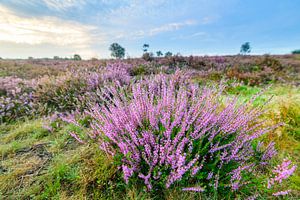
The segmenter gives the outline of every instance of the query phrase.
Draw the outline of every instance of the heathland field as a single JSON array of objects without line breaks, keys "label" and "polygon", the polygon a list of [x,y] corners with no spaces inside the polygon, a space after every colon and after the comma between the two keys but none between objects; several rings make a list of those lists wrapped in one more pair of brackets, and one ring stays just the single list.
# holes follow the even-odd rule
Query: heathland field
[{"label": "heathland field", "polygon": [[300,57],[296,54],[276,56],[238,56],[196,57],[168,56],[164,58],[154,58],[149,61],[138,59],[110,60],[92,60],[88,61],[31,59],[27,60],[0,60],[0,199],[175,199],[300,199]]}]

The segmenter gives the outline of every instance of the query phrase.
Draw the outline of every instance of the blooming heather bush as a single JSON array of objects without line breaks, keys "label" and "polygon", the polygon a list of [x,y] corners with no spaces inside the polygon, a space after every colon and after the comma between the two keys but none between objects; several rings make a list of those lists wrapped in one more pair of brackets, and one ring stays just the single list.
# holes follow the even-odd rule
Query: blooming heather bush
[{"label": "blooming heather bush", "polygon": [[21,92],[21,88],[19,86],[23,85],[23,79],[22,79],[15,77],[0,77],[0,96],[2,96],[10,94],[15,94]]},{"label": "blooming heather bush", "polygon": [[32,91],[34,87],[35,83],[35,80],[30,80],[32,81],[22,79],[17,77],[12,76],[8,76],[6,77],[0,77],[0,96],[5,96],[16,95],[25,91]]},{"label": "blooming heather bush", "polygon": [[133,66],[129,64],[127,64],[123,62],[118,62],[114,63],[111,63],[106,65],[105,70],[102,75],[102,80],[104,81],[108,81],[113,82],[117,81],[121,84],[127,84],[129,83],[131,78],[129,72]]},{"label": "blooming heather bush", "polygon": [[25,116],[29,116],[33,114],[33,100],[32,96],[33,86],[31,81],[26,81],[22,79],[15,77],[1,77],[0,80],[0,123],[8,122],[16,120],[17,118],[21,118]]},{"label": "blooming heather bush", "polygon": [[101,67],[93,71],[84,70],[80,70],[70,71],[63,75],[55,77],[45,77],[40,80],[36,89],[34,97],[35,97],[35,103],[39,105],[39,112],[42,114],[49,114],[55,112],[67,112],[77,110],[83,111],[87,106],[88,104],[98,102],[98,94],[101,89],[104,85],[108,85],[113,83],[117,83],[120,85],[124,85],[129,84],[131,78],[128,71],[131,65],[119,62],[121,63],[113,63],[109,64],[105,67]]},{"label": "blooming heather bush", "polygon": [[39,105],[39,112],[42,114],[49,114],[55,112],[65,112],[82,108],[85,106],[84,95],[86,91],[87,85],[84,79],[80,78],[79,74],[75,73],[66,73],[68,74],[56,77],[45,77],[39,81],[38,87],[37,87],[34,95],[36,104]]},{"label": "blooming heather bush", "polygon": [[16,120],[17,118],[21,118],[27,116],[32,116],[33,112],[34,112],[33,107],[33,102],[32,93],[28,93],[24,92],[25,93],[19,93],[13,96],[0,96],[0,123],[8,122]]},{"label": "blooming heather bush", "polygon": [[[93,120],[91,124],[92,132],[88,134],[99,141],[100,148],[110,155],[114,157],[123,172],[125,182],[129,184],[133,180],[143,181],[149,191],[177,186],[186,191],[210,192],[215,191],[228,194],[228,189],[234,192],[253,187],[253,182],[257,177],[260,171],[264,171],[269,165],[272,158],[276,153],[273,142],[264,148],[262,143],[255,145],[257,138],[276,127],[262,127],[263,122],[260,122],[259,117],[262,113],[261,107],[251,108],[252,100],[244,104],[238,104],[236,99],[227,99],[224,106],[220,101],[222,91],[211,88],[200,88],[196,85],[184,81],[175,74],[170,80],[163,75],[157,76],[151,80],[139,82],[131,87],[132,93],[125,92],[120,88],[110,87],[104,95],[104,99],[110,99],[107,104],[93,107],[88,113]],[[77,124],[75,120],[69,119],[67,121]],[[76,138],[81,142],[81,138]]]}]

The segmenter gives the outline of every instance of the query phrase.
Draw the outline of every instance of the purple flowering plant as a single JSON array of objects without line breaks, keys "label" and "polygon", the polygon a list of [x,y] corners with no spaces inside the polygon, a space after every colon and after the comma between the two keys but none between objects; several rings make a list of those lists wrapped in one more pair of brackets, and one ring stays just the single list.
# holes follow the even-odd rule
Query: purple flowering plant
[{"label": "purple flowering plant", "polygon": [[26,80],[21,79],[16,77],[0,77],[0,123],[5,123],[13,121],[19,118],[20,119],[24,117],[33,115],[34,111],[33,110],[33,86],[31,82]]},{"label": "purple flowering plant", "polygon": [[[175,187],[187,191],[214,193],[222,194],[227,196],[237,192],[255,190],[257,181],[263,179],[260,175],[270,169],[271,160],[277,153],[273,143],[266,145],[257,141],[261,136],[275,129],[278,125],[266,127],[259,117],[264,113],[263,106],[252,107],[253,102],[257,96],[246,102],[240,103],[237,98],[222,98],[223,85],[219,88],[207,87],[201,87],[188,81],[176,72],[173,76],[157,75],[150,79],[139,81],[135,84],[130,85],[130,89],[119,86],[106,87],[101,96],[106,103],[91,107],[87,113],[91,120],[90,126],[92,130],[87,134],[99,143],[99,147],[110,156],[114,158],[116,164],[122,172],[125,184],[142,183],[150,191],[156,191]],[[81,143],[85,142],[73,132],[73,137]],[[73,117],[64,120],[79,125]],[[259,185],[266,185],[266,180],[263,180]]]}]

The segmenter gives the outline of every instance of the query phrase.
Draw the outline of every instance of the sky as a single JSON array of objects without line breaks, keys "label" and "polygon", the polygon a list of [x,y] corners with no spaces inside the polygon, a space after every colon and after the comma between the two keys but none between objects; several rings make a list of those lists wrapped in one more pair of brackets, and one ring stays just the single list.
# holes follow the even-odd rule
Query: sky
[{"label": "sky", "polygon": [[116,42],[125,48],[127,57],[139,57],[143,54],[142,47],[145,43],[150,45],[149,51],[155,52],[157,51],[179,53],[183,55],[219,55],[238,54],[242,43],[249,42],[252,48],[252,54],[284,54],[300,48],[300,0],[294,0],[153,0],[13,0],[0,0],[0,58],[26,58],[30,56],[37,58],[58,56],[63,57],[70,57],[74,54],[79,54],[86,59],[93,58],[110,58],[109,44]]}]

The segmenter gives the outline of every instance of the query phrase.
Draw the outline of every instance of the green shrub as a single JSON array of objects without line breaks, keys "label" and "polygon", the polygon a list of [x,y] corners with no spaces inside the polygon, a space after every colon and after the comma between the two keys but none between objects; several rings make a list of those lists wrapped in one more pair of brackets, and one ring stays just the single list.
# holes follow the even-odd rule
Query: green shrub
[{"label": "green shrub", "polygon": [[129,72],[131,76],[135,76],[144,75],[148,74],[146,67],[144,65],[140,65],[135,67],[134,67],[130,69],[130,72]]}]

